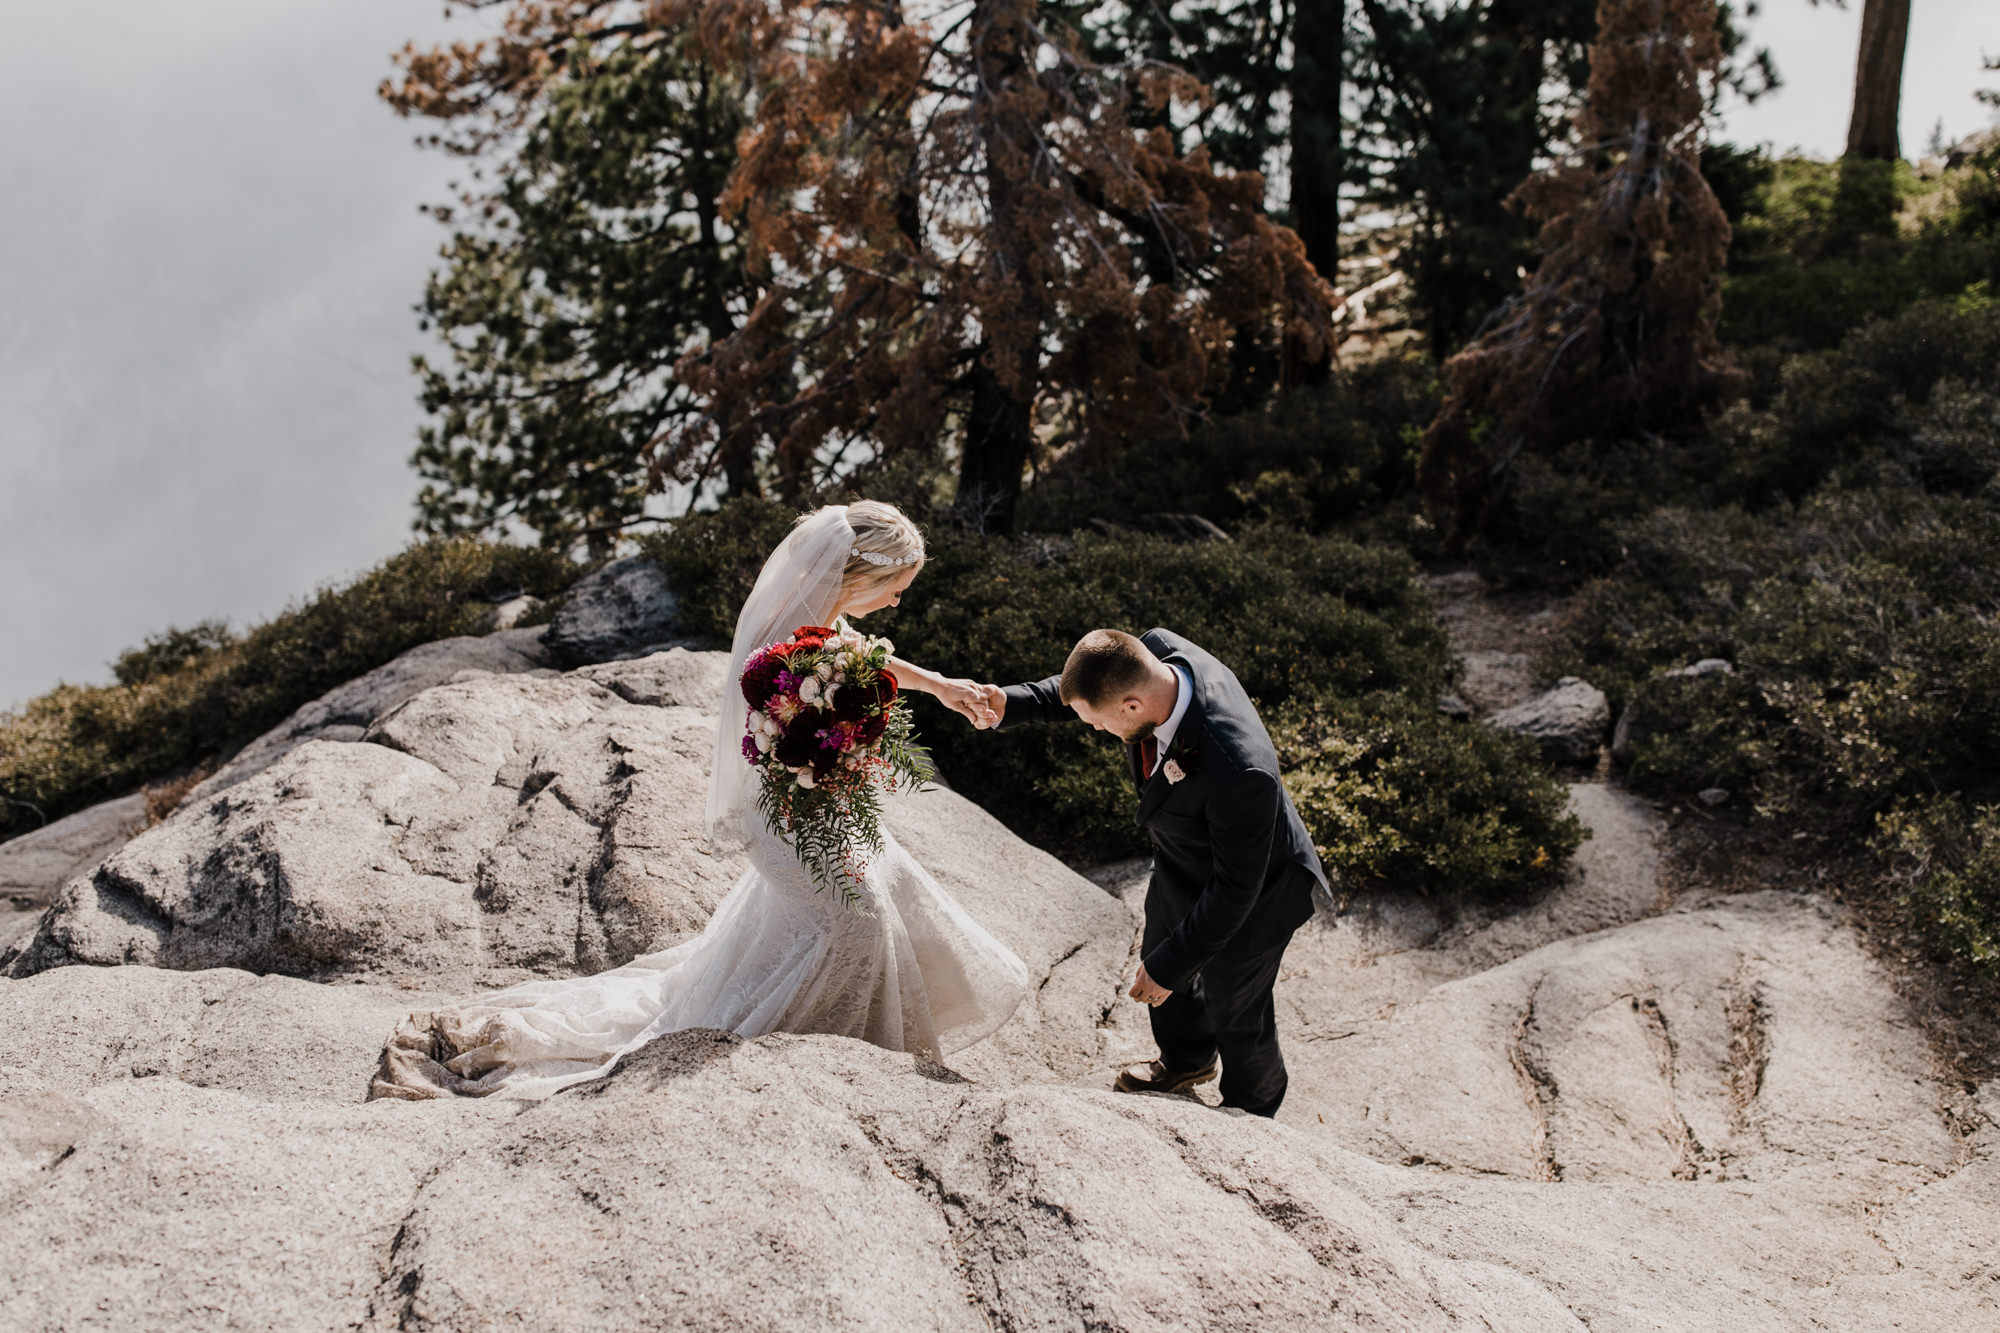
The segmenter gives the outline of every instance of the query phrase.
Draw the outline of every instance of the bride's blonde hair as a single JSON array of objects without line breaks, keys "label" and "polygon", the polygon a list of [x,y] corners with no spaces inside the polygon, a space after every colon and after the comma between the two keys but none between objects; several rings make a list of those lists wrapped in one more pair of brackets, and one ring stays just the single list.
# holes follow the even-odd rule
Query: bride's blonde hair
[{"label": "bride's blonde hair", "polygon": [[913,568],[920,568],[926,557],[924,538],[914,522],[896,506],[876,501],[863,500],[847,505],[846,518],[855,538],[843,572],[843,594],[861,593],[892,582]]}]

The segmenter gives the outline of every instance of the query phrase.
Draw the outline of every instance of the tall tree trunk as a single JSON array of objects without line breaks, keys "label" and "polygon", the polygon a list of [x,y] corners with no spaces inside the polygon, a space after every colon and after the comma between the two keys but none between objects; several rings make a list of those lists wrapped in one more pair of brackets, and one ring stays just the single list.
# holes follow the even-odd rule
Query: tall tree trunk
[{"label": "tall tree trunk", "polygon": [[1033,244],[1022,214],[1022,194],[1035,170],[1033,127],[1018,110],[1034,75],[1028,63],[1030,0],[976,0],[971,38],[983,93],[978,110],[987,196],[986,261],[991,270],[990,290],[1008,290],[1014,298],[1005,308],[993,303],[978,313],[986,332],[972,376],[972,401],[965,430],[956,506],[962,517],[988,531],[1011,532],[1030,451],[1032,408],[1040,377],[1040,352],[1046,313],[1041,288],[1034,275]]},{"label": "tall tree trunk", "polygon": [[[1339,256],[1339,193],[1345,172],[1340,107],[1343,79],[1346,0],[1293,0],[1292,29],[1293,66],[1289,84],[1291,106],[1289,183],[1293,229],[1303,241],[1309,262],[1329,284],[1336,281]],[[1288,347],[1285,359],[1286,382],[1322,378],[1330,367],[1333,352],[1329,339],[1326,355],[1315,364],[1293,364],[1301,359]]]},{"label": "tall tree trunk", "polygon": [[[713,70],[705,59],[697,65],[696,105],[700,112],[685,148],[689,157],[699,244],[711,269],[710,280],[703,284],[701,316],[711,348],[720,345],[736,331],[736,321],[728,306],[729,290],[721,277],[730,263],[720,232],[718,202],[734,163],[734,139],[741,122],[732,116],[724,123],[712,86]],[[726,431],[720,461],[727,493],[732,496],[759,495],[763,490],[756,474],[755,437]]]},{"label": "tall tree trunk", "polygon": [[991,343],[985,345],[971,373],[972,387],[955,508],[962,521],[982,531],[1011,533],[1031,443],[1031,403],[1008,389],[988,363],[993,350]]},{"label": "tall tree trunk", "polygon": [[1339,190],[1345,171],[1340,115],[1344,51],[1346,0],[1296,0],[1292,27],[1293,65],[1289,90],[1292,108],[1290,131],[1290,187],[1293,230],[1303,239],[1308,260],[1324,278],[1333,281],[1339,256]]},{"label": "tall tree trunk", "polygon": [[1865,0],[1855,81],[1855,93],[1846,147],[1846,156],[1892,162],[1900,157],[1899,127],[1900,91],[1907,40],[1910,0]]}]

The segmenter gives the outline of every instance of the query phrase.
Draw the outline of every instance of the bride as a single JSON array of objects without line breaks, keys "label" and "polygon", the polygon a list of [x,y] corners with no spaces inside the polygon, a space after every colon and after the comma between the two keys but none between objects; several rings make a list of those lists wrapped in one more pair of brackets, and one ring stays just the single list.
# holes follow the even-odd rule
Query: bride
[{"label": "bride", "polygon": [[[426,1098],[454,1094],[538,1098],[608,1071],[618,1057],[671,1030],[714,1027],[750,1037],[774,1031],[845,1035],[935,1058],[977,1042],[1004,1023],[1028,989],[1027,969],[1015,955],[978,925],[889,834],[866,867],[859,912],[834,890],[819,891],[790,844],[767,829],[756,808],[757,776],[742,756],[742,702],[735,688],[749,655],[803,625],[853,620],[897,603],[925,561],[922,536],[908,517],[891,505],[867,501],[823,508],[803,518],[767,560],[737,623],[709,784],[707,829],[716,848],[742,846],[749,866],[698,937],[601,974],[523,984],[405,1020],[386,1046],[370,1097]],[[900,686],[930,693],[977,721],[986,709],[976,687],[891,659]]]}]

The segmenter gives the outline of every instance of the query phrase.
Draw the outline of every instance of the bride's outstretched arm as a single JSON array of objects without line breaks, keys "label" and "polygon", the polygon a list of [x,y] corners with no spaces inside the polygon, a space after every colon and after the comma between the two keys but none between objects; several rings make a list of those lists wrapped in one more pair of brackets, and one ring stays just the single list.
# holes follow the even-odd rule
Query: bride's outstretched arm
[{"label": "bride's outstretched arm", "polygon": [[966,718],[976,727],[992,727],[996,720],[987,704],[981,686],[968,679],[948,678],[892,655],[887,665],[901,688],[930,694]]}]

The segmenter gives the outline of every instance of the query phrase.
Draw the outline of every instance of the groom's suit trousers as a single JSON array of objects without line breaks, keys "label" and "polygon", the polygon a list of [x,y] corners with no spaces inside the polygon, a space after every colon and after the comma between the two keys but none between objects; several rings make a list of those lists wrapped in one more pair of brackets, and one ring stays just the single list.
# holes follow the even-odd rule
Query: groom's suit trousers
[{"label": "groom's suit trousers", "polygon": [[[1275,1116],[1289,1085],[1277,1034],[1273,990],[1289,937],[1276,945],[1243,955],[1226,951],[1209,960],[1189,983],[1149,1010],[1152,1030],[1164,1067],[1181,1073],[1203,1068],[1220,1055],[1222,1104],[1265,1116]],[[1143,946],[1147,952],[1157,944],[1156,931],[1164,938],[1165,926],[1150,916]]]}]

